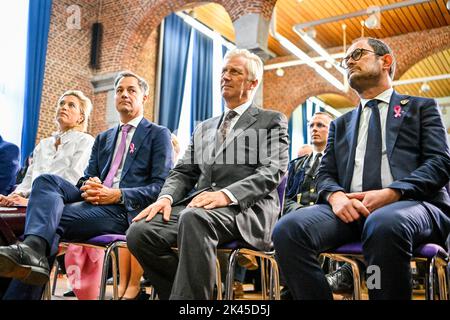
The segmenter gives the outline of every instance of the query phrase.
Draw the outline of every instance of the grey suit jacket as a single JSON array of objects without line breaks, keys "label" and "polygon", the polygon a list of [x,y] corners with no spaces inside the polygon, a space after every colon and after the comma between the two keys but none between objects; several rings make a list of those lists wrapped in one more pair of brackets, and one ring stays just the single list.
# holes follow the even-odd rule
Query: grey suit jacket
[{"label": "grey suit jacket", "polygon": [[[240,210],[236,217],[237,226],[244,240],[256,248],[266,250],[270,247],[272,230],[280,212],[280,208],[278,196],[276,189],[287,169],[288,161],[288,145],[287,122],[286,117],[281,113],[262,109],[252,105],[242,115],[222,145],[218,145],[216,136],[221,117],[215,117],[207,120],[198,125],[193,134],[191,142],[184,156],[170,173],[159,195],[170,195],[173,199],[173,205],[184,204],[199,192],[206,190],[218,191],[226,187],[237,199]],[[188,195],[195,187],[196,193]]]}]

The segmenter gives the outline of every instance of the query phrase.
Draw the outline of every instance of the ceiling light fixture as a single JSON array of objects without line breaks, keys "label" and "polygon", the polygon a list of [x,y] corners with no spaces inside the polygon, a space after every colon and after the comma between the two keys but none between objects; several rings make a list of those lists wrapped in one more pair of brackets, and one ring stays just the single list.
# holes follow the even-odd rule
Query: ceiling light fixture
[{"label": "ceiling light fixture", "polygon": [[276,75],[279,77],[283,77],[285,73],[285,71],[281,68],[277,68],[276,71]]},{"label": "ceiling light fixture", "polygon": [[298,30],[294,25],[293,29],[302,39],[309,46],[321,56],[329,63],[338,70],[341,74],[345,76],[346,72],[345,71],[339,64],[322,46],[309,36],[305,31],[301,30]]},{"label": "ceiling light fixture", "polygon": [[421,85],[420,90],[425,93],[426,92],[430,91],[431,87],[430,86],[427,82],[425,82]]},{"label": "ceiling light fixture", "polygon": [[[270,32],[273,37],[286,49],[294,55],[303,61],[312,68],[320,75],[330,83],[341,91],[345,91],[345,85],[341,82],[329,72],[317,63],[310,57],[286,38],[284,37],[276,31],[276,8],[274,8],[270,25]],[[329,57],[325,59],[328,61],[330,57],[332,61],[334,60],[331,56],[313,40]],[[305,33],[305,37],[310,39]]]}]

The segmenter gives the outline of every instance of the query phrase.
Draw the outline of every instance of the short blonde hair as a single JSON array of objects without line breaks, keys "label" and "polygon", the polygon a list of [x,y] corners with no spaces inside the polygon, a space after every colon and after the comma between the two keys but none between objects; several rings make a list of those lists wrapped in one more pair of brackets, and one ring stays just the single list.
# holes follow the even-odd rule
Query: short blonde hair
[{"label": "short blonde hair", "polygon": [[82,91],[78,90],[67,90],[60,96],[56,104],[56,111],[59,107],[60,102],[64,97],[69,96],[73,96],[77,98],[79,100],[80,104],[80,114],[83,115],[83,120],[81,123],[74,127],[74,129],[82,132],[86,132],[88,127],[88,124],[89,116],[92,110],[92,103],[91,101]]},{"label": "short blonde hair", "polygon": [[[234,49],[225,54],[224,61],[228,60],[234,57],[243,57],[247,59],[246,67],[248,74],[248,80],[253,81],[258,79],[258,87],[261,82],[263,75],[263,63],[260,57],[253,53],[252,53],[246,49]],[[257,87],[253,90],[256,91]]]}]

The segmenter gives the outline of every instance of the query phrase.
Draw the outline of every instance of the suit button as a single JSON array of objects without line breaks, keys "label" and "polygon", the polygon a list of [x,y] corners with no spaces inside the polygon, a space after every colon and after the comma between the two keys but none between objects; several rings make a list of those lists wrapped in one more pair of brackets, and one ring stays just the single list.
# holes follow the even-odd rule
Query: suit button
[{"label": "suit button", "polygon": [[211,187],[216,187],[216,183],[213,182],[211,185],[213,186]]}]

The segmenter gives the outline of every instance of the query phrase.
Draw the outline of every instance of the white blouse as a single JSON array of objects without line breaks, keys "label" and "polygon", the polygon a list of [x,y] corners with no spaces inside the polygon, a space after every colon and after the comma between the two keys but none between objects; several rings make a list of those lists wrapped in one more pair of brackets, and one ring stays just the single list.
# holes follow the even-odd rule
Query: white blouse
[{"label": "white blouse", "polygon": [[89,161],[91,150],[95,140],[91,135],[75,130],[70,130],[59,135],[61,143],[56,150],[55,143],[58,137],[57,133],[50,137],[43,139],[35,148],[33,152],[33,159],[22,182],[13,193],[19,194],[25,197],[29,196],[31,191],[32,183],[40,174],[55,174],[69,181],[74,184],[82,177]]}]

